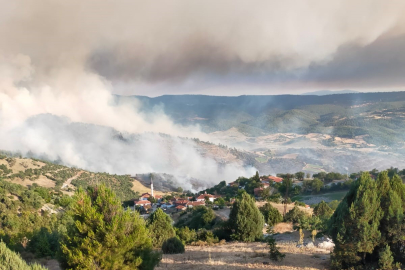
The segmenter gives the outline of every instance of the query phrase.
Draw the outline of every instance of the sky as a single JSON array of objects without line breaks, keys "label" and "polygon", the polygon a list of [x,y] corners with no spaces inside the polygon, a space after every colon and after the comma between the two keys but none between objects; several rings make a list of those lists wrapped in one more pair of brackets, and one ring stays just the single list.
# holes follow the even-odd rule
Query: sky
[{"label": "sky", "polygon": [[[337,1],[311,0],[293,1],[254,0],[250,1],[230,0],[182,1],[172,0],[156,2],[148,1],[84,1],[74,0],[14,1],[0,0],[2,8],[0,12],[0,53],[2,76],[10,77],[10,72],[18,77],[11,83],[26,87],[31,93],[35,87],[49,86],[50,91],[65,92],[54,86],[57,77],[80,81],[85,77],[97,78],[112,93],[125,95],[204,94],[211,95],[290,94],[321,90],[392,91],[405,90],[405,1],[399,0],[341,0]],[[85,84],[70,85],[72,92],[82,91]]]}]

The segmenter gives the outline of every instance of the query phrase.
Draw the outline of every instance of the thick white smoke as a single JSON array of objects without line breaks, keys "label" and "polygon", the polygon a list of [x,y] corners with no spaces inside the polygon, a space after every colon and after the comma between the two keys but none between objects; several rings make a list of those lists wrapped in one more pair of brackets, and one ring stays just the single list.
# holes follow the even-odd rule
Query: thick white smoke
[{"label": "thick white smoke", "polygon": [[172,150],[162,150],[157,138],[144,134],[136,152],[114,144],[107,136],[93,131],[90,141],[80,142],[81,135],[60,127],[61,133],[55,127],[56,123],[27,120],[40,114],[50,114],[67,118],[66,123],[75,122],[99,125],[130,133],[158,132],[205,139],[197,127],[176,126],[158,107],[153,113],[143,114],[139,104],[114,104],[113,83],[131,82],[134,87],[154,87],[160,83],[184,82],[193,85],[196,78],[208,78],[230,73],[234,74],[265,73],[271,71],[298,69],[329,61],[339,47],[349,44],[367,45],[383,35],[394,36],[404,34],[404,1],[388,1],[366,0],[356,1],[269,1],[265,0],[243,1],[236,0],[180,1],[175,0],[156,3],[141,1],[80,1],[76,0],[12,1],[0,0],[0,149],[43,152],[52,157],[60,157],[68,164],[95,170],[122,173],[127,172],[162,171],[184,175],[189,174],[197,178],[221,180],[252,173],[235,164],[224,168],[209,159],[201,157],[192,145],[172,139]]}]

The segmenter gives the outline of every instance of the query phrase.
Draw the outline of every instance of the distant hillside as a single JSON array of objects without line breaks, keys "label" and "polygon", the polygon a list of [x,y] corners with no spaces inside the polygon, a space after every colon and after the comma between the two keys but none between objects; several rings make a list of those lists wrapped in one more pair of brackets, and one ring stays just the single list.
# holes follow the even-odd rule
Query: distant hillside
[{"label": "distant hillside", "polygon": [[[150,191],[149,185],[144,185],[137,180],[132,178],[128,175],[114,175],[106,173],[95,173],[76,168],[72,168],[37,159],[25,158],[14,156],[9,153],[6,156],[4,153],[0,155],[0,178],[10,182],[22,185],[27,187],[36,185],[57,191],[61,191],[66,194],[72,195],[74,190],[80,187],[86,188],[90,184],[99,184],[103,183],[112,188],[120,199],[124,201],[132,199],[138,196],[137,194]],[[156,194],[162,194],[159,188],[155,186]],[[165,190],[170,192],[170,189]]]},{"label": "distant hillside", "polygon": [[153,98],[145,97],[127,97],[117,96],[117,102],[127,101],[136,98],[142,102],[144,110],[151,110],[156,106],[163,106],[165,112],[177,123],[184,125],[200,125],[205,132],[223,131],[234,127],[247,136],[259,136],[267,134],[282,133],[288,132],[301,134],[316,133],[322,133],[345,138],[353,138],[364,135],[366,142],[378,145],[403,145],[405,130],[405,92],[389,92],[387,93],[357,93],[319,96],[313,95],[244,96],[232,97],[192,95],[181,95],[175,96],[167,95]]},{"label": "distant hillside", "polygon": [[321,90],[317,91],[309,92],[301,94],[302,95],[316,95],[320,96],[327,95],[340,94],[344,94],[359,93],[358,91],[348,90],[337,91],[327,90]]}]

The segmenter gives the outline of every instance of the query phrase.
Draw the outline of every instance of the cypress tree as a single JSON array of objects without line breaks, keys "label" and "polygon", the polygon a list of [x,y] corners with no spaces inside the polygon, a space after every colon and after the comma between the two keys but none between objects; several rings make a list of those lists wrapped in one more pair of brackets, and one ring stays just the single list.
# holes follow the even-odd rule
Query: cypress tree
[{"label": "cypress tree", "polygon": [[121,205],[120,201],[111,190],[102,185],[95,187],[88,187],[87,192],[82,189],[78,190],[75,195],[73,204],[69,213],[74,221],[74,225],[70,227],[61,240],[62,260],[65,267],[76,269],[109,269],[113,270],[124,269],[153,269],[159,260],[159,255],[152,251],[152,243],[145,222],[136,211],[134,214],[124,210]]},{"label": "cypress tree", "polygon": [[154,247],[162,247],[163,243],[167,240],[174,237],[176,235],[174,229],[172,225],[172,220],[166,213],[165,214],[161,208],[158,208],[155,212],[150,215],[148,219],[148,228],[150,232],[150,235],[152,239],[152,243]]},{"label": "cypress tree", "polygon": [[263,216],[260,212],[256,205],[254,199],[250,195],[245,192],[243,192],[233,205],[228,222],[228,227],[231,231],[232,239],[240,241],[249,242],[253,241],[262,237],[262,232],[264,224],[264,220]]}]

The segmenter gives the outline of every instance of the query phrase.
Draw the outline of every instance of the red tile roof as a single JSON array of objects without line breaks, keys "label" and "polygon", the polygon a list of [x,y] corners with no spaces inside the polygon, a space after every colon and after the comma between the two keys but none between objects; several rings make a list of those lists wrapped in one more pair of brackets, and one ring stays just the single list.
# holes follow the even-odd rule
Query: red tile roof
[{"label": "red tile roof", "polygon": [[269,176],[269,180],[270,179],[275,182],[279,183],[283,181],[283,178],[278,177],[274,176]]},{"label": "red tile roof", "polygon": [[147,200],[139,200],[141,201],[137,201],[136,200],[135,205],[144,205],[151,204],[151,202]]}]

